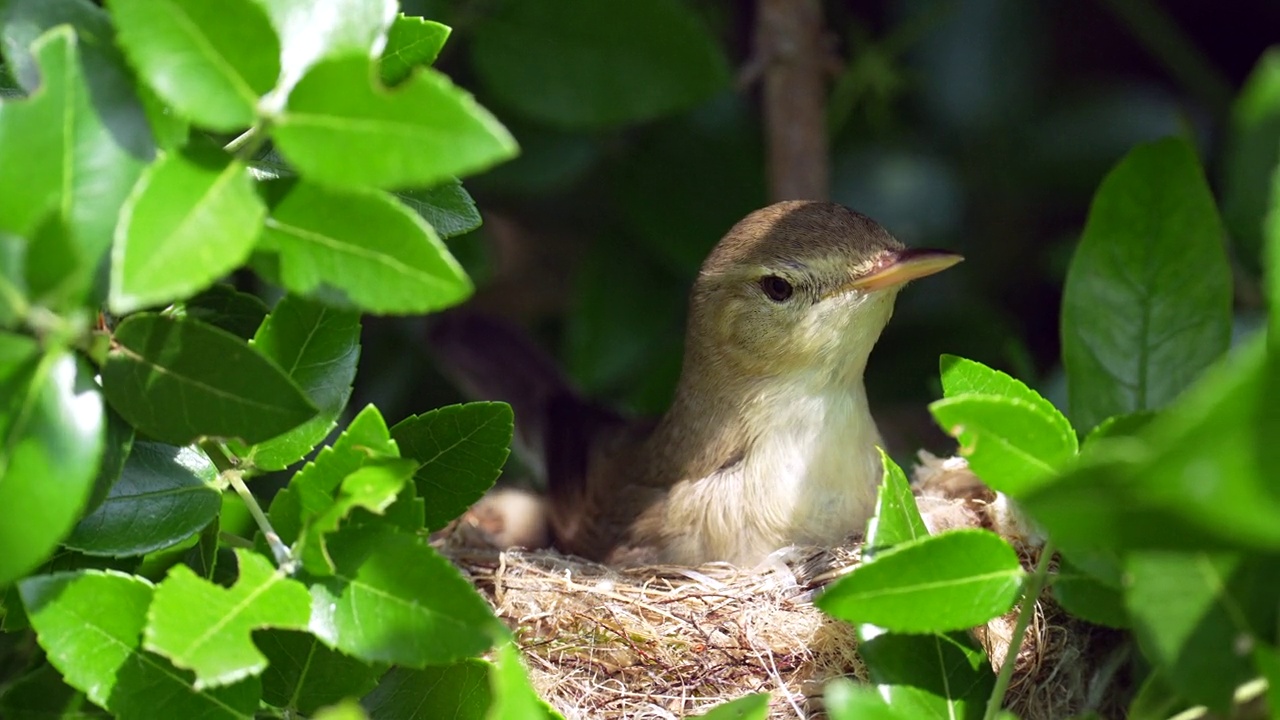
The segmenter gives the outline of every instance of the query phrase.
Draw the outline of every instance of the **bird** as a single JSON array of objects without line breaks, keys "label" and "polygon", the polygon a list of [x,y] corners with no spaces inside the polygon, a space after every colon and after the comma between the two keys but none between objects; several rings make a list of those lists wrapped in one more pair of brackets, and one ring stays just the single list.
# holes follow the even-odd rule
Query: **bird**
[{"label": "bird", "polygon": [[869,406],[863,378],[868,359],[906,282],[950,268],[964,257],[946,250],[908,249],[871,218],[837,203],[786,200],[749,213],[723,236],[701,265],[690,292],[681,374],[670,407],[658,418],[632,418],[583,396],[544,350],[501,321],[472,314],[447,315],[430,331],[429,344],[445,375],[475,398],[510,402],[516,419],[516,447],[545,478],[552,542],[560,551],[608,563],[635,556],[665,563],[695,565],[716,560],[751,567],[781,548],[796,545],[833,545],[861,531],[872,514],[883,469],[879,448],[883,443]]}]

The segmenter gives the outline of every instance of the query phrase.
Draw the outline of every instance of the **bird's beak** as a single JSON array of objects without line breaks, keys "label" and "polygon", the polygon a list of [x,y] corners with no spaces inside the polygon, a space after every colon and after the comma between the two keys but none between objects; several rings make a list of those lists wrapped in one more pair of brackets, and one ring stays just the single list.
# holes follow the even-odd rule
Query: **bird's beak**
[{"label": "bird's beak", "polygon": [[929,249],[904,249],[886,256],[876,267],[845,284],[827,296],[832,296],[852,290],[873,291],[900,285],[912,280],[931,275],[956,265],[964,259],[962,255],[950,251]]}]

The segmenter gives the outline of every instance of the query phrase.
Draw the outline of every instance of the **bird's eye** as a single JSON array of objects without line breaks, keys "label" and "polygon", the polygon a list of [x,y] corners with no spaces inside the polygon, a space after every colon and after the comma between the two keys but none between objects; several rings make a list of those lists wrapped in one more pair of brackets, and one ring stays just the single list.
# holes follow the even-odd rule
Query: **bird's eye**
[{"label": "bird's eye", "polygon": [[780,303],[786,301],[793,295],[794,289],[790,282],[783,278],[775,275],[769,275],[760,279],[759,284],[764,293],[772,300]]}]

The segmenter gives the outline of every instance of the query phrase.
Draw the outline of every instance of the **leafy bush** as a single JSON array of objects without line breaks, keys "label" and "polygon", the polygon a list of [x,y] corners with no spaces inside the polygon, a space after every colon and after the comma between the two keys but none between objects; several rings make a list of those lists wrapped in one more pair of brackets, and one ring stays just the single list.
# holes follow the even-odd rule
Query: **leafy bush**
[{"label": "leafy bush", "polygon": [[[451,32],[444,25],[400,14],[389,0],[347,0],[325,15],[298,0],[108,0],[106,11],[84,0],[8,0],[0,5],[5,64],[0,77],[0,587],[0,714],[11,717],[111,714],[121,717],[535,717],[551,714],[530,690],[509,635],[479,596],[422,538],[458,515],[491,485],[507,457],[513,421],[506,405],[480,402],[442,408],[389,425],[376,407],[347,408],[361,348],[361,314],[424,314],[462,301],[472,283],[442,242],[480,224],[473,201],[457,180],[515,155],[511,134],[432,65]],[[1277,619],[1280,482],[1265,453],[1280,433],[1275,337],[1252,337],[1228,354],[1232,282],[1215,203],[1189,144],[1171,140],[1136,148],[1101,186],[1068,278],[1062,326],[1071,420],[1023,383],[964,358],[942,358],[943,398],[930,408],[984,480],[1022,506],[1049,538],[1039,567],[1027,574],[1003,540],[978,530],[927,536],[901,471],[888,460],[870,560],[819,598],[820,607],[858,625],[878,693],[833,684],[827,696],[833,717],[994,717],[1012,664],[997,674],[964,630],[1035,598],[1046,582],[1066,609],[1093,622],[1132,630],[1149,673],[1133,716],[1163,718],[1192,703],[1225,709],[1240,686],[1259,676],[1280,683]],[[597,3],[581,0],[546,16],[509,2],[473,38],[471,62],[496,99],[552,126],[593,129],[658,117],[700,102],[729,82],[726,62],[675,1],[633,5],[617,33],[592,34],[593,50],[632,64],[636,42],[657,60],[630,68],[646,93],[619,92],[586,61],[532,62],[520,48],[559,32],[600,28]],[[1238,141],[1274,165],[1274,59],[1265,61],[1242,99]],[[1238,234],[1263,237],[1256,157],[1237,162],[1226,216]],[[668,265],[689,266],[701,252],[640,210],[628,209]],[[271,304],[220,281],[247,269],[281,291]],[[766,697],[753,694],[708,717],[764,716]],[[1280,212],[1266,228],[1269,267],[1280,265]],[[704,202],[679,184],[703,178],[673,178],[672,203]],[[1280,306],[1280,278],[1268,281],[1273,324]],[[706,242],[720,228],[679,227]]]}]

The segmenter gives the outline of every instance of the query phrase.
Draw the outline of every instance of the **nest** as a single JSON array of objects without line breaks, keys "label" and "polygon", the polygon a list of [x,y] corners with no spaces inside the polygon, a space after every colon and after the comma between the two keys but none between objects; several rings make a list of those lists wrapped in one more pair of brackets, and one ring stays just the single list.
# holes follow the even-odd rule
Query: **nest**
[{"label": "nest", "polygon": [[[866,670],[857,654],[853,627],[820,613],[810,602],[816,591],[860,562],[860,542],[834,548],[786,548],[751,570],[716,562],[694,568],[672,566],[610,567],[547,550],[497,549],[492,518],[471,514],[436,539],[436,545],[466,573],[516,635],[538,693],[567,718],[683,718],[752,692],[771,692],[771,718],[823,718],[822,688],[835,677],[866,681]],[[1125,647],[1119,634],[1069,617],[1046,594],[1037,603],[1034,619],[1018,653],[1006,706],[1025,720],[1055,720],[1091,709],[1106,717],[1122,717],[1129,679],[1123,673]],[[1001,499],[979,484],[960,458],[940,460],[924,453],[916,475],[918,502],[932,532],[953,527],[985,527],[1001,533],[1018,549],[1026,568],[1034,566],[1041,541]],[[972,631],[997,666],[1004,659],[1017,618],[1016,610]]]}]

